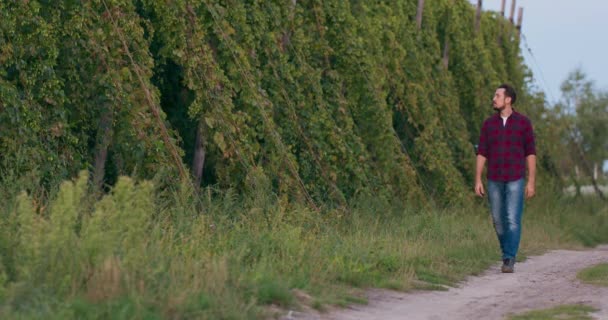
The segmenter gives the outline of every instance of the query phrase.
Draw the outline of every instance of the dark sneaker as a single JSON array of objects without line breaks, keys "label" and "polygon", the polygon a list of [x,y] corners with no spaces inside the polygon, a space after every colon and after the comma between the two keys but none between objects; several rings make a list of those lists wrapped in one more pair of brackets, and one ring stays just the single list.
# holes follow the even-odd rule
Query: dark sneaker
[{"label": "dark sneaker", "polygon": [[511,258],[509,259],[503,259],[503,264],[501,268],[502,273],[513,273],[514,271],[515,258]]}]

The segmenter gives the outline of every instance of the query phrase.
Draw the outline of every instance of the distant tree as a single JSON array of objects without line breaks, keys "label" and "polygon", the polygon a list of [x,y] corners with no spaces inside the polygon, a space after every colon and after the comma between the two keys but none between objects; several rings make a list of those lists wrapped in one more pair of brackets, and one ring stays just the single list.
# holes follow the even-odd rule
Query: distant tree
[{"label": "distant tree", "polygon": [[605,198],[597,185],[597,170],[608,156],[608,141],[605,136],[608,131],[608,93],[599,91],[594,86],[593,81],[589,80],[582,69],[578,68],[571,72],[561,87],[562,99],[556,106],[556,110],[563,112],[562,121],[565,131],[568,150],[567,154],[573,157],[573,163],[579,166],[590,178],[599,196]]}]

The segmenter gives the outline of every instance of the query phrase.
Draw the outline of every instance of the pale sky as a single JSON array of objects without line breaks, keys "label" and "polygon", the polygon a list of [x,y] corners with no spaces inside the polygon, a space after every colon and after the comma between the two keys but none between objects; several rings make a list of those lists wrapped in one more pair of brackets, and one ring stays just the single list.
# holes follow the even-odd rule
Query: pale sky
[{"label": "pale sky", "polygon": [[[516,7],[523,7],[523,15],[522,32],[525,38],[521,46],[523,55],[529,68],[533,71],[535,82],[539,88],[547,94],[547,98],[551,104],[561,97],[560,85],[566,78],[569,72],[580,66],[589,79],[593,80],[597,89],[608,91],[608,38],[605,34],[608,30],[608,0],[516,0]],[[500,11],[501,0],[483,0],[483,6],[484,10]],[[508,18],[512,0],[507,0],[505,14]],[[476,5],[477,0],[468,0]],[[514,17],[517,19],[517,9]],[[528,46],[532,53],[528,52]]]}]

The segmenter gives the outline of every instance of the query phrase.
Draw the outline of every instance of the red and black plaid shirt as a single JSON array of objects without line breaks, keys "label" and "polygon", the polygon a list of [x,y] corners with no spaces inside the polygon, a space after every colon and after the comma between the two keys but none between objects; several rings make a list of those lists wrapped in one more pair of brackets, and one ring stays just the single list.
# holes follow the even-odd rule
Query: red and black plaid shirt
[{"label": "red and black plaid shirt", "polygon": [[488,164],[487,176],[488,180],[505,182],[517,180],[525,176],[526,164],[525,164],[527,156],[536,154],[534,133],[531,122],[528,118],[518,112],[514,112],[507,118],[506,125],[503,126],[503,121],[498,112],[484,121],[481,131],[477,154],[486,157]]}]

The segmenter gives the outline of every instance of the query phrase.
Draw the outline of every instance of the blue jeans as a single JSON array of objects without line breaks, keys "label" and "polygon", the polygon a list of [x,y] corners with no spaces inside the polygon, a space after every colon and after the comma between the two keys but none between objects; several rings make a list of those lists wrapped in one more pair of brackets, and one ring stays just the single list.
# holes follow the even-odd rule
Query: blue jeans
[{"label": "blue jeans", "polygon": [[503,259],[515,259],[519,246],[521,235],[521,222],[523,210],[524,198],[524,178],[515,181],[503,182],[488,180],[488,195],[494,227],[499,241]]}]

